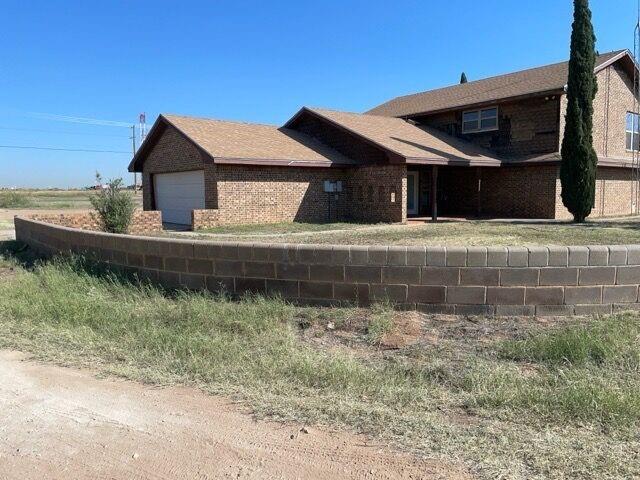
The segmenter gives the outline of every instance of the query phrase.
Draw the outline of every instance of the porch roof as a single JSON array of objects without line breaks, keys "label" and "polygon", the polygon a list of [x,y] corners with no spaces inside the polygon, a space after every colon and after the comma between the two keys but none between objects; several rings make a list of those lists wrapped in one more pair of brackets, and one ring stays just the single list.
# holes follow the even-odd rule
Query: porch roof
[{"label": "porch roof", "polygon": [[412,164],[475,166],[501,166],[501,160],[492,152],[472,143],[449,135],[434,128],[418,126],[403,119],[314,108],[304,107],[285,124],[283,128],[294,128],[298,120],[305,115],[312,115],[388,153],[390,157]]}]

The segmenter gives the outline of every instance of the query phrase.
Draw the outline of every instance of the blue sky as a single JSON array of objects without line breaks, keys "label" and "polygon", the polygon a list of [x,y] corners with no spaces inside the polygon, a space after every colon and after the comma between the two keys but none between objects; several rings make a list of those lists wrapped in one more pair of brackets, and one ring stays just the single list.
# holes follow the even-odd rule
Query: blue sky
[{"label": "blue sky", "polygon": [[[427,0],[365,1],[334,0],[316,1],[159,1],[6,1],[0,21],[0,145],[102,150],[126,153],[96,153],[0,148],[0,186],[70,187],[91,184],[97,169],[106,177],[125,176],[132,144],[126,126],[91,125],[55,120],[50,115],[92,118],[133,124],[141,111],[146,111],[148,125],[162,112],[255,122],[281,124],[303,105],[361,112],[395,96],[457,83],[463,69],[470,80],[567,59],[573,3],[569,0],[538,0],[534,3],[509,0],[451,0],[444,2]],[[636,0],[591,0],[599,52],[633,47]]]}]

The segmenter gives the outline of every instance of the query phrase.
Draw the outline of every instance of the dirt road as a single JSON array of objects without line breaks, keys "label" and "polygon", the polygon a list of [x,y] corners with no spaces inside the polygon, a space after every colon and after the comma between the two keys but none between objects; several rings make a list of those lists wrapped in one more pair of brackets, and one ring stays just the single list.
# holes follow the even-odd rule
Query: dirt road
[{"label": "dirt road", "polygon": [[360,436],[308,428],[308,434],[301,430],[301,425],[287,425],[255,420],[235,406],[219,398],[188,388],[155,388],[126,381],[99,379],[87,372],[40,364],[30,361],[21,353],[0,351],[0,479],[174,479],[181,478],[214,479],[222,478],[261,479],[452,479],[470,478],[459,470],[435,461],[419,460],[409,455],[396,452]]}]

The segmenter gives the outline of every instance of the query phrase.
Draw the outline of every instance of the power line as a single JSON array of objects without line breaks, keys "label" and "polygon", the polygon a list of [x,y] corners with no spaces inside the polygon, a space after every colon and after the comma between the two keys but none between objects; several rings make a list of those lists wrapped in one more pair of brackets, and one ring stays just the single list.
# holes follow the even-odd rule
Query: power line
[{"label": "power line", "polygon": [[126,154],[131,155],[131,152],[125,151],[105,150],[83,149],[64,148],[48,147],[29,146],[15,145],[0,145],[0,148],[13,149],[30,149],[41,150],[60,151],[73,152],[96,153],[109,153]]},{"label": "power line", "polygon": [[58,121],[70,123],[77,123],[103,126],[124,127],[131,128],[131,123],[116,121],[82,117],[77,117],[62,115],[38,112],[26,112],[26,116],[47,120]]},{"label": "power line", "polygon": [[50,130],[44,129],[22,128],[16,127],[0,126],[0,129],[4,130],[21,131],[44,133],[66,134],[75,135],[102,136],[106,137],[127,138],[129,137],[127,135],[111,134],[105,133],[107,134],[92,132],[74,132],[68,131]]}]

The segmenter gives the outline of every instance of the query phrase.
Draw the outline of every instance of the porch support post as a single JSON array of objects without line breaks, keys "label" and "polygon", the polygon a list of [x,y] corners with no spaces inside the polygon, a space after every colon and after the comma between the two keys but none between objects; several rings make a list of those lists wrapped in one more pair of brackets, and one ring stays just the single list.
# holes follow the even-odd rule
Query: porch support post
[{"label": "porch support post", "polygon": [[477,207],[476,216],[479,217],[482,215],[482,174],[481,167],[476,167],[476,174],[477,196]]},{"label": "porch support post", "polygon": [[437,222],[438,213],[437,198],[437,187],[438,169],[438,165],[433,165],[431,175],[431,216],[433,222]]}]

